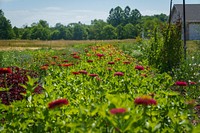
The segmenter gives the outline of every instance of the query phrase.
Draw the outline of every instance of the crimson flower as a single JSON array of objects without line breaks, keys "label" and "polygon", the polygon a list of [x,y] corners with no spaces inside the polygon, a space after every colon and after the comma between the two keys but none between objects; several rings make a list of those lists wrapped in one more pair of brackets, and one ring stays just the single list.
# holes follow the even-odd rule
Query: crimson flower
[{"label": "crimson flower", "polygon": [[94,77],[98,76],[98,74],[89,74],[89,76]]},{"label": "crimson flower", "polygon": [[102,57],[105,55],[103,54],[98,53],[97,55],[96,53],[97,56],[101,58]]},{"label": "crimson flower", "polygon": [[60,64],[60,66],[67,67],[74,65],[72,63],[68,63],[66,64]]},{"label": "crimson flower", "polygon": [[196,85],[198,83],[191,81],[188,83],[191,85]]},{"label": "crimson flower", "polygon": [[12,70],[9,68],[0,68],[0,74],[12,73]]},{"label": "crimson flower", "polygon": [[75,52],[70,54],[73,56],[79,54],[77,53],[79,52]]},{"label": "crimson flower", "polygon": [[76,55],[74,55],[73,58],[78,59],[80,59],[80,56]]},{"label": "crimson flower", "polygon": [[110,113],[114,115],[117,114],[122,114],[127,112],[128,111],[124,108],[114,108],[110,110]]},{"label": "crimson flower", "polygon": [[81,73],[78,72],[72,72],[72,74],[77,75]]},{"label": "crimson flower", "polygon": [[40,69],[45,70],[49,69],[48,68],[48,66],[44,65],[40,67]]},{"label": "crimson flower", "polygon": [[124,73],[122,72],[116,72],[115,71],[114,76],[124,76]]},{"label": "crimson flower", "polygon": [[134,103],[137,105],[146,105],[144,106],[151,105],[156,105],[157,103],[157,101],[149,96],[145,95],[140,97],[139,97],[134,100]]},{"label": "crimson flower", "polygon": [[89,63],[93,62],[93,60],[87,60],[88,64]]},{"label": "crimson flower", "polygon": [[67,60],[62,61],[65,62],[65,63],[69,61]]},{"label": "crimson flower", "polygon": [[113,65],[111,64],[115,64],[115,62],[108,62],[108,64]]},{"label": "crimson flower", "polygon": [[83,70],[80,70],[79,73],[83,74],[87,74],[87,71]]},{"label": "crimson flower", "polygon": [[180,86],[187,86],[187,82],[183,81],[177,81],[175,84],[175,85]]},{"label": "crimson flower", "polygon": [[57,107],[63,106],[64,105],[68,105],[69,103],[67,99],[63,98],[62,99],[58,99],[49,103],[48,102],[48,107],[49,109],[53,109]]},{"label": "crimson flower", "polygon": [[128,61],[124,61],[123,64],[130,64],[132,62]]},{"label": "crimson flower", "polygon": [[58,58],[58,56],[52,56],[53,60],[54,59]]},{"label": "crimson flower", "polygon": [[134,69],[140,70],[144,70],[144,67],[139,65],[138,65],[134,67],[136,68]]}]

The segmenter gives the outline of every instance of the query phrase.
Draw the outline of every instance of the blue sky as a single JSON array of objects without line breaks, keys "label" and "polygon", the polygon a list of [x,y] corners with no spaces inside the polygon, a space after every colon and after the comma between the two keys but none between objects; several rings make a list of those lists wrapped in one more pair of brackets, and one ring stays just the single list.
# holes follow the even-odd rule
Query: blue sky
[{"label": "blue sky", "polygon": [[[170,0],[0,0],[0,9],[2,9],[5,15],[11,22],[13,26],[21,27],[25,24],[29,25],[33,23],[33,22],[37,22],[41,19],[46,20],[50,26],[54,26],[58,22],[66,25],[70,23],[77,22],[81,22],[86,24],[90,24],[91,20],[98,19],[102,19],[106,21],[109,14],[110,9],[119,6],[124,9],[128,5],[132,9],[138,9],[142,15],[150,15],[164,13],[168,15],[169,13],[169,6]],[[200,4],[200,0],[185,0],[187,4]],[[173,0],[173,4],[180,4],[184,1],[180,0]]]}]

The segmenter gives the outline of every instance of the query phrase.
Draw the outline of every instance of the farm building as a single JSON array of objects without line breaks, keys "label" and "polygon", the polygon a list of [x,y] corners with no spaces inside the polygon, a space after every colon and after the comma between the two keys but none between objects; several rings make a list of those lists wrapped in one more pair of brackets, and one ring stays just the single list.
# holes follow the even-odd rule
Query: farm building
[{"label": "farm building", "polygon": [[[200,4],[186,4],[185,6],[186,22],[186,40],[200,40]],[[172,7],[171,17],[171,21],[172,23],[176,23],[178,21],[183,22],[183,5],[181,4],[174,4],[173,9]],[[183,29],[182,31],[182,37],[183,35]],[[182,22],[182,26],[183,28],[183,24]]]}]

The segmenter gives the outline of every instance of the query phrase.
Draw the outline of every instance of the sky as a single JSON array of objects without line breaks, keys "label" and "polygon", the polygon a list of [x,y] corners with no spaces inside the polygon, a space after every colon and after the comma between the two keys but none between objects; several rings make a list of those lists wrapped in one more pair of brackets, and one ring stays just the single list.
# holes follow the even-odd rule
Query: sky
[{"label": "sky", "polygon": [[[120,6],[123,10],[128,5],[131,9],[138,9],[142,15],[151,15],[164,13],[164,14],[168,15],[169,13],[170,0],[0,0],[0,9],[2,9],[4,13],[5,17],[11,21],[12,26],[23,27],[23,25],[30,25],[34,22],[38,23],[37,22],[42,19],[48,22],[50,26],[55,26],[56,23],[60,23],[66,25],[70,23],[75,23],[80,22],[84,24],[91,24],[91,20],[97,19],[101,19],[105,21],[109,15],[109,11],[113,8]],[[200,4],[200,0],[185,0],[186,4]],[[184,0],[173,0],[173,4],[182,4]]]}]

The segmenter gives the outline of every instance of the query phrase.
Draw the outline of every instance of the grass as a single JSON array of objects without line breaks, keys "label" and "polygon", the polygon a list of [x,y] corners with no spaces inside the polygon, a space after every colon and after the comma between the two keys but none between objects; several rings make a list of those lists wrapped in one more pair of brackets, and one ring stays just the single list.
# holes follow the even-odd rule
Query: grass
[{"label": "grass", "polygon": [[124,43],[131,44],[135,42],[135,40],[133,39],[127,39],[125,40],[60,40],[50,41],[32,40],[1,40],[0,43],[0,51],[14,50],[18,50],[33,49],[33,50],[43,48],[63,49],[64,49],[72,45],[81,44],[107,44],[111,43],[113,44]]}]

